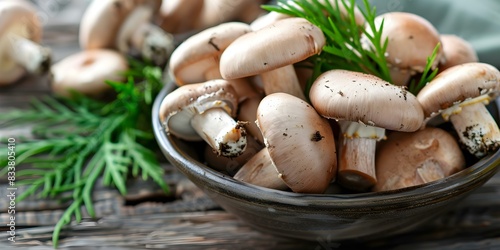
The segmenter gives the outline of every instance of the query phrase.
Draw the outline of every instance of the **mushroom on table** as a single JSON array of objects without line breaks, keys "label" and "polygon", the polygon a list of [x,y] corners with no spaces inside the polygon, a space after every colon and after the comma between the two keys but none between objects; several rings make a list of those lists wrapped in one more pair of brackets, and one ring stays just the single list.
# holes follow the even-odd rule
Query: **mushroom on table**
[{"label": "mushroom on table", "polygon": [[[175,34],[179,34],[192,31],[194,28],[195,18],[192,18],[199,15],[204,4],[204,0],[163,0],[158,14],[155,21],[162,29],[169,33]],[[190,18],[184,18],[189,16]]]},{"label": "mushroom on table", "polygon": [[71,92],[74,91],[89,96],[99,98],[104,98],[107,93],[111,92],[112,88],[104,81],[114,81],[121,82],[125,80],[123,74],[128,68],[128,63],[125,57],[120,53],[113,50],[103,49],[97,49],[93,50],[84,50],[62,59],[51,67],[52,77],[51,87],[53,92],[61,96],[71,97]]},{"label": "mushroom on table", "polygon": [[[299,98],[286,93],[274,93],[264,97],[257,110],[257,124],[261,131],[265,141],[265,148],[268,152],[261,152],[242,167],[235,177],[242,180],[282,189],[281,182],[275,178],[281,179],[292,191],[300,193],[323,193],[336,176],[337,164],[335,141],[332,129],[328,121],[319,115],[310,104]],[[273,176],[258,177],[251,175],[275,172]],[[262,178],[268,179],[266,183],[262,184]],[[272,165],[261,166],[266,163]]]},{"label": "mushroom on table", "polygon": [[409,132],[419,130],[423,124],[424,116],[422,108],[414,95],[409,92],[403,87],[393,85],[373,75],[345,70],[330,70],[319,76],[312,85],[309,95],[312,104],[319,114],[326,118],[339,120],[342,129],[339,145],[338,182],[349,189],[364,191],[376,184],[375,163],[375,153],[377,141],[385,139],[385,129]]},{"label": "mushroom on table", "polygon": [[39,45],[42,34],[42,28],[36,13],[35,7],[27,1],[9,0],[2,0],[0,4],[0,85],[7,85],[15,82],[28,72],[31,73],[44,73],[49,69],[51,62],[51,53],[49,49]]},{"label": "mushroom on table", "polygon": [[485,63],[474,62],[457,65],[447,69],[439,74],[431,81],[418,93],[417,98],[421,104],[425,113],[427,119],[440,115],[447,121],[451,121],[459,137],[461,142],[470,153],[478,157],[481,157],[489,153],[494,152],[500,148],[500,132],[497,124],[485,106],[495,97],[500,93],[500,71],[493,66]]},{"label": "mushroom on table", "polygon": [[402,132],[394,132],[389,135],[387,139],[380,144],[377,149],[376,166],[376,173],[378,180],[377,184],[373,188],[374,191],[384,191],[397,189],[414,186],[438,180],[444,178],[461,170],[465,167],[465,160],[461,150],[455,138],[443,129],[431,127],[430,127],[410,133]]},{"label": "mushroom on table", "polygon": [[169,133],[181,139],[193,141],[202,139],[208,143],[215,151],[219,155],[230,157],[235,157],[242,154],[246,147],[246,132],[243,127],[243,123],[235,121],[236,112],[238,105],[238,98],[236,92],[229,82],[219,79],[195,84],[183,85],[170,93],[162,100],[159,113],[160,119],[167,133]]},{"label": "mushroom on table", "polygon": [[79,37],[80,41],[80,46],[84,49],[98,49],[102,48],[117,49],[123,53],[141,57],[158,65],[163,65],[168,59],[174,48],[173,37],[151,22],[155,14],[159,9],[161,4],[161,0],[93,0],[85,12],[81,21]]}]

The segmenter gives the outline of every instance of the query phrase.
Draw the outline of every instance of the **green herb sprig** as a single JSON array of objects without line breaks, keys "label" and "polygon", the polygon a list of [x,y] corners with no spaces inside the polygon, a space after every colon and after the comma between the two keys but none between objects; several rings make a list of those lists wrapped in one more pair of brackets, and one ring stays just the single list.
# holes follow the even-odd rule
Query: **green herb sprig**
[{"label": "green herb sprig", "polygon": [[[5,128],[16,126],[32,126],[33,139],[19,138],[16,148],[16,164],[25,164],[27,168],[16,171],[17,185],[28,185],[27,190],[18,197],[18,201],[35,194],[42,198],[48,197],[69,200],[70,204],[56,225],[53,232],[53,244],[57,248],[60,233],[64,226],[70,223],[74,217],[78,223],[82,218],[82,205],[93,218],[95,214],[92,199],[95,182],[101,177],[105,185],[115,186],[123,196],[127,193],[126,178],[142,176],[143,179],[151,178],[166,192],[170,191],[163,179],[163,170],[160,166],[153,149],[155,145],[151,122],[151,107],[154,98],[162,88],[161,69],[136,62],[131,62],[131,69],[125,73],[128,80],[124,83],[108,81],[116,92],[116,100],[109,102],[100,102],[78,94],[70,99],[50,96],[34,100],[30,109],[17,109],[0,116],[0,127]],[[0,155],[6,155],[5,147],[0,147]],[[0,166],[7,166],[5,159],[0,159]],[[6,169],[2,169],[4,175]]]},{"label": "green herb sprig", "polygon": [[[309,89],[313,81],[322,73],[332,69],[343,69],[371,74],[376,76],[388,82],[392,82],[390,71],[386,58],[386,54],[388,43],[388,39],[382,39],[382,33],[384,25],[383,19],[378,25],[375,21],[376,15],[376,7],[370,5],[369,0],[363,0],[363,8],[358,8],[357,7],[355,0],[341,0],[337,1],[321,0],[277,0],[277,5],[266,5],[262,7],[269,11],[274,11],[292,16],[304,18],[321,29],[325,35],[326,43],[321,54],[311,57],[310,59],[313,65],[313,74],[306,87],[306,96],[308,96]],[[433,54],[429,58],[424,75],[420,81],[430,81],[438,71],[430,71],[431,66],[438,53],[436,49]],[[355,18],[357,8],[365,18],[365,26],[357,25]],[[411,87],[411,91],[414,95],[423,87],[419,80],[418,87]],[[341,6],[345,9],[347,13],[342,13]],[[361,41],[365,39],[365,44]]]}]

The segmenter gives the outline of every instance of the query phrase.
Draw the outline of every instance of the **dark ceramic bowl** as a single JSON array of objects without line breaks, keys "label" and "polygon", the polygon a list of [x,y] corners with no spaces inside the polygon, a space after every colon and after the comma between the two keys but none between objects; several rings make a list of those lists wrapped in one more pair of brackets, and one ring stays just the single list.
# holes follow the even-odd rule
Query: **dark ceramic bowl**
[{"label": "dark ceramic bowl", "polygon": [[189,145],[165,133],[161,126],[158,116],[160,103],[166,94],[174,89],[174,84],[169,83],[157,98],[153,110],[153,122],[156,139],[166,158],[226,211],[233,214],[253,227],[261,231],[281,236],[311,240],[325,239],[338,240],[357,238],[372,238],[386,236],[407,231],[446,211],[483,184],[495,174],[500,163],[500,151],[479,161],[462,171],[447,178],[424,185],[391,192],[329,195],[323,194],[313,195],[274,190],[240,182],[201,163],[195,150]]}]

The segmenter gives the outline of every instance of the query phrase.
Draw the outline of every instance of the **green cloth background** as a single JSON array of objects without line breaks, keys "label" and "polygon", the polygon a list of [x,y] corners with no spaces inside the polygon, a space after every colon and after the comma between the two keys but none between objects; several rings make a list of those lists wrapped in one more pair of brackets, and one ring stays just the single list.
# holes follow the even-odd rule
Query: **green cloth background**
[{"label": "green cloth background", "polygon": [[[432,23],[441,34],[454,34],[470,42],[475,49],[481,62],[489,63],[500,69],[500,0],[401,0],[370,0],[369,2],[377,8],[377,13],[380,14],[391,11],[398,11],[414,13],[423,17]],[[358,1],[359,7],[363,6],[362,1]]]}]

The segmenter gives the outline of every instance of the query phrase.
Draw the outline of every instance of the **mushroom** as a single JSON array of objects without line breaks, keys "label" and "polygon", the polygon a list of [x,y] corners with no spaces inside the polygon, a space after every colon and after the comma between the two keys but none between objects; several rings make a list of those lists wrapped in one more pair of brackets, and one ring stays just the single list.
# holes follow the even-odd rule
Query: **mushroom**
[{"label": "mushroom", "polygon": [[461,170],[465,167],[465,160],[461,150],[454,137],[444,130],[439,128],[428,127],[424,129],[412,133],[400,132],[394,132],[389,135],[386,141],[384,141],[377,147],[376,164],[376,173],[378,180],[377,184],[373,188],[374,191],[382,191],[393,190],[422,184],[438,180],[451,175]]},{"label": "mushroom", "polygon": [[462,38],[458,36],[450,34],[445,34],[440,36],[440,39],[443,47],[445,60],[439,67],[439,70],[442,71],[453,66],[465,63],[474,62],[478,62],[479,60],[476,52],[470,43]]},{"label": "mushroom", "polygon": [[246,132],[243,127],[243,123],[235,121],[233,117],[236,115],[238,98],[234,89],[227,81],[220,79],[195,84],[183,85],[170,93],[162,100],[159,113],[160,119],[167,133],[171,134],[181,139],[193,141],[202,139],[210,145],[217,154],[227,157],[236,157],[244,152],[246,145]]},{"label": "mushroom", "polygon": [[198,16],[204,4],[204,0],[163,0],[157,19],[156,23],[164,30],[169,33],[175,34],[192,31],[194,28],[194,18],[184,18],[190,16]]},{"label": "mushroom", "polygon": [[303,193],[323,193],[331,181],[335,179],[337,168],[337,158],[333,132],[327,120],[320,116],[310,104],[299,98],[286,93],[273,93],[263,98],[257,110],[257,124],[264,138],[266,148],[272,163],[276,170],[275,174],[294,192]]},{"label": "mushroom", "polygon": [[2,0],[0,4],[0,85],[6,85],[11,84],[21,78],[26,72],[33,73],[44,73],[49,69],[51,57],[50,50],[39,45],[42,34],[42,30],[41,25],[37,17],[35,7],[27,1],[9,0]]},{"label": "mushroom", "polygon": [[219,69],[219,58],[223,52],[234,40],[250,31],[250,25],[239,22],[229,22],[202,31],[188,38],[175,49],[171,56],[169,64],[169,71],[175,80],[177,85],[181,85],[209,80],[222,78]]},{"label": "mushroom", "polygon": [[159,9],[161,2],[160,0],[93,0],[86,10],[82,18],[79,35],[80,45],[83,49],[95,49],[104,48],[117,49],[125,54],[137,55],[158,65],[163,65],[167,60],[174,48],[172,35],[166,33],[159,27],[151,23],[154,15]]},{"label": "mushroom", "polygon": [[305,99],[292,64],[301,61],[313,55],[320,53],[325,43],[325,38],[323,32],[317,27],[305,19],[301,18],[287,18],[278,21],[259,30],[250,32],[238,38],[228,46],[221,56],[220,61],[220,70],[221,74],[224,79],[233,79],[256,75],[260,74],[266,95],[278,92],[284,92]]},{"label": "mushroom", "polygon": [[338,178],[339,183],[348,188],[355,190],[366,190],[376,184],[375,165],[375,158],[376,142],[385,138],[385,129],[409,132],[417,130],[421,127],[424,119],[423,110],[416,98],[403,87],[393,85],[373,75],[345,70],[330,70],[320,75],[314,82],[311,88],[309,96],[312,104],[319,114],[326,118],[339,120],[342,133],[339,145],[339,169]]},{"label": "mushroom", "polygon": [[489,153],[494,152],[500,147],[500,134],[499,129],[494,119],[485,107],[493,98],[497,96],[500,90],[500,71],[490,64],[477,63],[467,63],[454,66],[440,73],[431,81],[418,93],[417,98],[421,104],[425,113],[425,117],[429,119],[437,115],[441,114],[445,121],[451,121],[463,145],[469,152],[477,157],[481,157]]},{"label": "mushroom", "polygon": [[105,80],[122,82],[126,79],[123,74],[128,68],[128,64],[126,58],[121,54],[115,51],[103,49],[101,50],[85,50],[69,56],[54,64],[51,69],[52,75],[52,91],[58,95],[62,96],[71,97],[73,91],[89,96],[98,98],[102,97],[112,89],[111,86],[105,83]]},{"label": "mushroom", "polygon": [[251,30],[254,31],[259,30],[267,26],[276,22],[276,21],[288,18],[291,18],[292,16],[282,13],[272,11],[268,13],[257,18],[252,22],[250,24]]},{"label": "mushroom", "polygon": [[[440,42],[439,34],[435,27],[428,21],[422,17],[411,13],[399,12],[389,12],[375,17],[375,27],[379,30],[383,23],[381,38],[381,42],[388,41],[386,52],[386,59],[389,66],[393,84],[403,86],[407,85],[411,76],[417,73],[423,72],[427,63],[427,59],[432,55],[435,48]],[[373,30],[367,25],[366,34],[362,34],[361,41],[366,49],[370,49],[372,43],[368,40],[367,35],[373,36]],[[442,45],[438,50],[436,58],[432,67],[434,69],[438,66],[439,62],[444,59]]]}]

